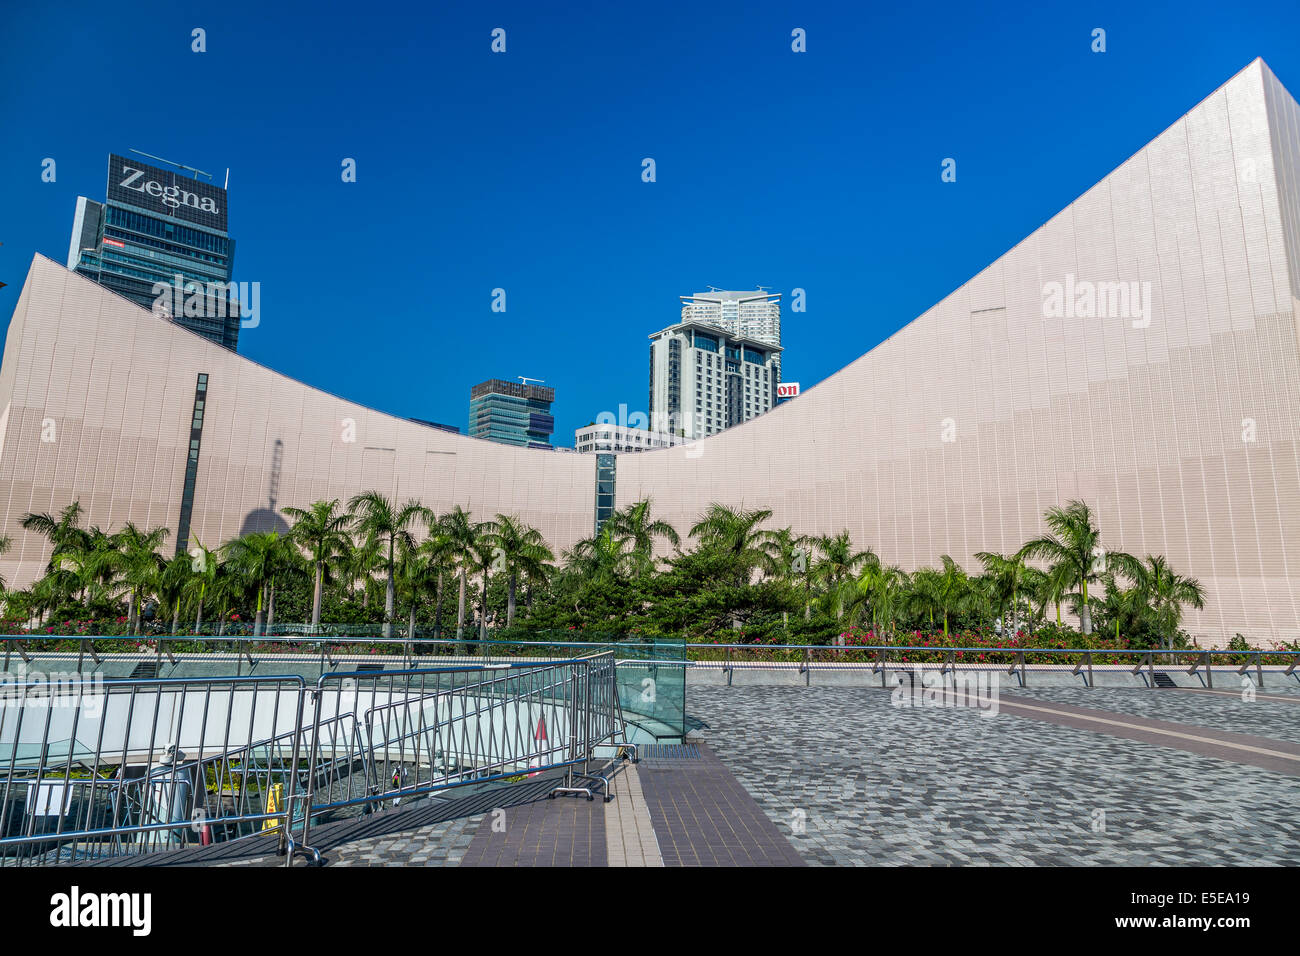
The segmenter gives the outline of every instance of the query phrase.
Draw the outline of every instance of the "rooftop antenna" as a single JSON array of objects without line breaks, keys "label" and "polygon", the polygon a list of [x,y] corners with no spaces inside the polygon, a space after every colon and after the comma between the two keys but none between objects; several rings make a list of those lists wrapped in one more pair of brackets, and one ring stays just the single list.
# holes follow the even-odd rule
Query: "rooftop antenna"
[{"label": "rooftop antenna", "polygon": [[228,192],[229,175],[229,168],[227,168],[225,178],[225,183],[223,188]]},{"label": "rooftop antenna", "polygon": [[202,175],[211,181],[211,174],[198,169],[194,167],[172,161],[132,148],[128,150],[137,154],[181,169],[188,170],[195,174],[194,179]]}]

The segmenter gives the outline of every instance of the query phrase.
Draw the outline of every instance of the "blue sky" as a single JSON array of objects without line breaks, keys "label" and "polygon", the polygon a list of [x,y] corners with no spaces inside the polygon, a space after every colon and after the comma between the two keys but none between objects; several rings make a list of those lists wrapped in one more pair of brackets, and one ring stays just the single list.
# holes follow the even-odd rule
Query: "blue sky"
[{"label": "blue sky", "polygon": [[[76,195],[104,199],[107,155],[133,147],[230,177],[231,233],[237,241],[235,280],[261,282],[261,325],[241,334],[240,352],[292,377],[389,413],[465,425],[470,385],[490,377],[533,376],[556,388],[557,445],[603,411],[647,406],[648,334],[678,320],[680,295],[707,287],[806,289],[807,312],[784,315],[784,377],[810,386],[850,362],[952,291],[1124,160],[1258,55],[1293,92],[1300,92],[1300,4],[915,4],[877,11],[856,3],[570,4],[547,10],[534,3],[386,4],[174,3],[6,3],[0,40],[0,282],[0,321],[7,324],[33,252],[65,261]],[[207,53],[191,52],[192,28],[207,30]],[[941,161],[956,158],[957,182],[941,183]],[[357,183],[340,179],[343,158],[357,159]],[[1106,29],[1107,52],[1091,53],[1091,31]],[[807,53],[791,52],[791,30],[806,30]],[[490,52],[494,27],[506,29],[506,53]],[[57,182],[41,182],[43,158],[57,160]],[[507,312],[491,312],[492,289],[506,289]],[[644,157],[656,159],[657,182],[641,182]],[[942,355],[916,379],[943,375]]]}]

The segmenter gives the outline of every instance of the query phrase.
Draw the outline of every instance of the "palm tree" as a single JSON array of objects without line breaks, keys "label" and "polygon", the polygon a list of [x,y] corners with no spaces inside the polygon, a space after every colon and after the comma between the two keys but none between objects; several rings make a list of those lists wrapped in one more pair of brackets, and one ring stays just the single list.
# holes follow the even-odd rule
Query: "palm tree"
[{"label": "palm tree", "polygon": [[945,639],[949,634],[949,616],[965,606],[969,600],[971,589],[970,581],[963,569],[949,555],[941,555],[942,568],[937,575],[935,595],[938,607],[942,613]]},{"label": "palm tree", "polygon": [[51,557],[51,578],[60,592],[69,596],[75,592],[83,602],[98,603],[109,594],[121,563],[117,540],[94,527],[75,543],[67,544]]},{"label": "palm tree", "polygon": [[654,566],[653,552],[656,539],[663,538],[675,547],[680,545],[680,538],[673,526],[665,521],[651,519],[651,498],[646,498],[621,510],[615,511],[606,522],[615,537],[626,543],[630,542],[638,572],[652,570]]},{"label": "palm tree", "polygon": [[1028,569],[1022,556],[1018,554],[1007,556],[992,552],[978,552],[975,556],[984,565],[985,575],[989,580],[991,593],[997,607],[998,615],[1003,621],[1006,632],[1013,636],[1019,631],[1017,618],[1019,595],[1024,586],[1025,574]]},{"label": "palm tree", "polygon": [[[810,619],[810,550],[813,539],[807,536],[794,534],[792,528],[786,527],[778,530],[760,532],[761,547],[765,556],[760,568],[765,577],[790,583],[798,577],[803,579],[805,594],[805,619]],[[783,611],[783,624],[788,625],[788,612]]]},{"label": "palm tree", "polygon": [[53,602],[52,610],[59,604],[71,599],[72,595],[83,586],[83,562],[79,560],[70,563],[58,560],[65,554],[84,551],[87,545],[87,533],[79,526],[85,509],[75,500],[60,511],[57,517],[47,513],[26,513],[20,519],[20,526],[25,530],[44,536],[51,543],[51,555],[47,568],[48,579],[43,588]]},{"label": "palm tree", "polygon": [[1178,574],[1170,566],[1164,556],[1148,555],[1143,563],[1129,555],[1113,556],[1115,566],[1134,581],[1134,588],[1154,613],[1162,643],[1168,649],[1172,649],[1174,639],[1181,621],[1184,605],[1189,605],[1199,610],[1204,607],[1205,590],[1196,579]]},{"label": "palm tree", "polygon": [[457,641],[463,638],[466,609],[466,597],[468,570],[476,564],[478,541],[482,526],[472,522],[470,513],[465,511],[460,506],[456,506],[441,519],[441,527],[447,539],[446,553],[455,566],[459,577],[459,587],[457,629]]},{"label": "palm tree", "polygon": [[814,568],[814,576],[824,583],[827,600],[833,604],[837,618],[842,618],[844,607],[841,591],[841,584],[848,580],[864,562],[879,560],[871,549],[854,553],[849,531],[844,530],[833,536],[820,535],[814,540],[823,555]]},{"label": "palm tree", "polygon": [[427,516],[428,511],[416,501],[410,499],[400,508],[377,492],[371,491],[354,496],[349,502],[348,509],[353,516],[354,530],[368,538],[374,538],[386,544],[387,553],[384,564],[387,579],[383,636],[391,640],[395,597],[394,579],[396,551],[399,541],[404,546],[414,546],[414,540],[409,528],[418,517]]},{"label": "palm tree", "polygon": [[1079,611],[1081,631],[1086,635],[1092,634],[1091,615],[1089,608],[1089,584],[1097,582],[1101,573],[1108,567],[1116,567],[1133,562],[1131,556],[1118,551],[1101,558],[1100,531],[1093,522],[1092,512],[1086,503],[1075,500],[1069,502],[1065,508],[1054,507],[1046,510],[1044,518],[1050,533],[1027,542],[1016,555],[1022,558],[1034,558],[1046,561],[1057,582],[1067,587],[1079,587]]},{"label": "palm tree", "polygon": [[[9,536],[0,536],[0,556],[2,556],[10,551],[13,542]],[[7,592],[7,585],[1,573],[0,576],[0,593]]]},{"label": "palm tree", "polygon": [[739,583],[748,584],[753,570],[762,567],[767,561],[763,532],[758,526],[771,517],[772,511],[765,509],[747,511],[732,509],[714,502],[690,530],[690,535],[699,539],[702,548],[707,548],[730,558],[736,562]]},{"label": "palm tree", "polygon": [[479,605],[479,641],[487,641],[487,605],[489,582],[489,572],[495,565],[504,569],[504,550],[500,547],[499,526],[495,521],[482,522],[476,526],[476,540],[473,552],[475,569],[482,575],[482,586]]},{"label": "palm tree", "polygon": [[143,600],[157,585],[158,577],[166,563],[164,558],[156,552],[169,534],[169,529],[159,527],[146,532],[140,530],[129,521],[114,537],[117,543],[122,585],[128,595],[128,630],[134,634],[139,633],[140,611]]},{"label": "palm tree", "polygon": [[61,510],[57,518],[47,513],[27,513],[19,520],[22,529],[40,534],[49,540],[56,555],[69,546],[79,543],[85,533],[79,526],[84,510],[78,501],[74,501]]},{"label": "palm tree", "polygon": [[436,585],[434,631],[435,637],[441,637],[442,623],[442,607],[446,572],[453,568],[451,537],[447,532],[443,518],[436,516],[431,512],[425,517],[428,528],[428,536],[419,544],[419,550],[424,556],[428,566],[436,572]]},{"label": "palm tree", "polygon": [[164,610],[169,610],[171,614],[171,624],[169,633],[174,636],[178,631],[182,599],[188,588],[189,581],[194,573],[192,567],[193,560],[190,555],[182,553],[175,556],[163,566],[158,576],[156,591]]},{"label": "palm tree", "polygon": [[277,531],[250,532],[228,543],[226,549],[230,570],[235,571],[246,583],[250,590],[256,589],[256,603],[254,636],[263,635],[269,594],[276,574],[282,567],[287,540]]},{"label": "palm tree", "polygon": [[846,580],[842,586],[845,595],[841,600],[851,625],[855,624],[860,614],[869,610],[872,631],[878,633],[882,625],[888,625],[887,630],[892,635],[897,614],[905,600],[910,579],[906,573],[896,566],[885,566],[877,560],[871,560],[865,564],[855,579]]},{"label": "palm tree", "polygon": [[195,546],[190,553],[192,559],[191,568],[192,573],[186,584],[186,590],[193,598],[197,607],[194,630],[196,636],[201,633],[204,605],[205,600],[218,572],[219,553],[204,547],[195,535]]},{"label": "palm tree", "polygon": [[600,532],[592,537],[579,540],[572,549],[564,553],[562,557],[566,571],[579,577],[591,580],[603,580],[619,577],[631,571],[635,565],[635,557],[626,550],[626,539],[616,537],[608,521],[602,525]]},{"label": "palm tree", "polygon": [[428,550],[408,542],[403,542],[399,547],[399,557],[395,582],[397,596],[408,606],[408,622],[407,635],[408,641],[416,637],[416,620],[419,603],[439,578]]},{"label": "palm tree", "polygon": [[348,544],[347,526],[352,519],[349,515],[338,511],[339,499],[314,502],[307,510],[290,507],[281,510],[295,522],[290,532],[296,542],[309,554],[314,570],[314,584],[311,625],[313,633],[319,628],[323,588],[330,563],[344,555]]},{"label": "palm tree", "polygon": [[931,629],[933,628],[935,615],[942,612],[942,603],[940,597],[940,573],[932,568],[921,568],[911,575],[910,586],[902,601],[903,605],[910,613],[926,618]]},{"label": "palm tree", "polygon": [[[516,591],[519,576],[532,577],[543,576],[546,563],[554,560],[554,555],[547,546],[541,532],[520,522],[519,518],[498,514],[494,523],[494,542],[504,565],[504,571],[509,575],[507,587],[507,627],[513,626],[516,609]],[[647,509],[639,514],[635,525],[636,531],[627,533],[628,539],[636,542],[638,534],[645,534]],[[646,537],[646,551],[638,552],[634,543],[633,554],[652,563],[651,552],[654,540]],[[648,505],[647,501],[634,506],[629,510],[636,513],[641,504]],[[617,528],[610,533],[617,534]]]}]

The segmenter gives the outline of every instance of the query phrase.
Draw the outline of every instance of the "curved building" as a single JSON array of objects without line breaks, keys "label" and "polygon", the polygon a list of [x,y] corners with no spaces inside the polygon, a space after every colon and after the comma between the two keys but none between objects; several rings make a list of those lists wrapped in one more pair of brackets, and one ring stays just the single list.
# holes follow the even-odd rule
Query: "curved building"
[{"label": "curved building", "polygon": [[374,489],[444,510],[458,504],[478,514],[514,513],[539,528],[558,551],[593,532],[598,466],[620,506],[644,496],[683,532],[711,502],[773,509],[774,523],[812,534],[849,529],[855,542],[906,568],[935,563],[945,553],[970,566],[977,550],[1011,551],[1040,530],[1043,509],[1079,497],[1096,508],[1106,545],[1140,554],[1159,553],[1207,586],[1207,608],[1187,617],[1188,630],[1214,644],[1239,632],[1256,641],[1300,637],[1300,343],[1295,316],[1300,289],[1300,108],[1258,59],[1106,178],[953,294],[851,365],[765,415],[699,442],[622,457],[568,455],[473,440],[370,410],[281,376],[172,324],[37,256],[11,322],[0,374],[0,520],[15,545],[0,563],[10,585],[25,585],[49,559],[43,540],[18,529],[18,516],[81,500],[91,525],[161,524],[208,544],[278,521],[277,507]]}]

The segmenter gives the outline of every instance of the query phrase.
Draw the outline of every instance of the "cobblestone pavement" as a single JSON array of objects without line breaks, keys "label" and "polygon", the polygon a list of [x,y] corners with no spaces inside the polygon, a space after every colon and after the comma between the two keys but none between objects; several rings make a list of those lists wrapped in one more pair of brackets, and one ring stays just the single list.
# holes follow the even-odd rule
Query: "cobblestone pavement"
[{"label": "cobblestone pavement", "polygon": [[360,840],[341,845],[330,853],[329,866],[460,866],[483,816],[476,815],[409,831]]},{"label": "cobblestone pavement", "polygon": [[[1300,743],[1300,695],[1274,680],[1262,690],[1256,689],[1254,699],[1243,698],[1242,688],[1217,678],[1214,693],[1169,689],[1094,688],[1059,686],[1019,688],[1002,683],[1001,690],[1015,695],[1161,720],[1171,721]],[[1300,685],[1292,680],[1292,684],[1300,691]]]},{"label": "cobblestone pavement", "polygon": [[[1293,809],[1300,796],[1300,778],[1132,740],[1006,715],[990,718],[971,708],[894,708],[887,691],[864,687],[692,687],[688,709],[707,724],[699,732],[809,863],[849,865],[894,864],[1161,865],[1297,865],[1300,861],[1300,826]],[[1215,727],[1215,720],[1252,721],[1240,701],[1173,691],[1105,690],[1077,702],[1098,709],[1146,706],[1176,708],[1159,717]],[[1277,730],[1272,722],[1234,726],[1257,734]],[[1072,692],[1072,688],[1042,688],[1041,699]],[[1276,718],[1281,726],[1294,719],[1287,709]],[[1300,709],[1282,701],[1269,707]]]}]

